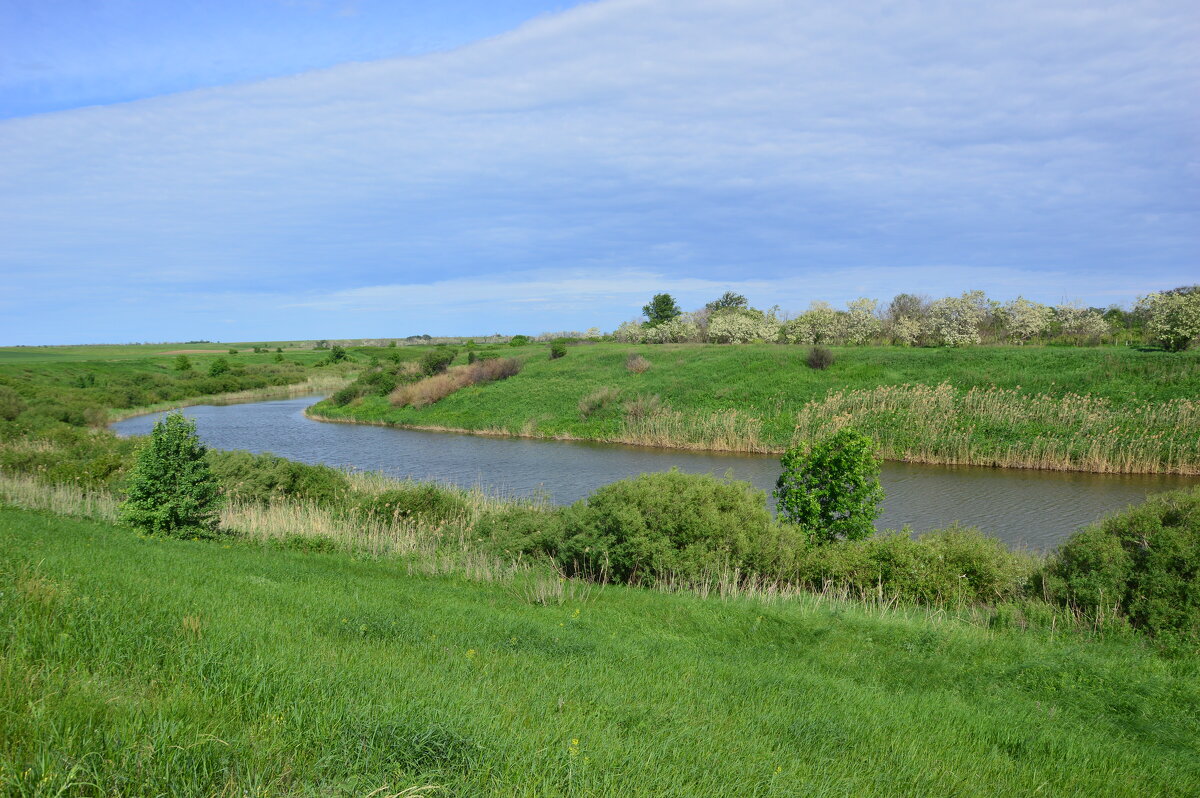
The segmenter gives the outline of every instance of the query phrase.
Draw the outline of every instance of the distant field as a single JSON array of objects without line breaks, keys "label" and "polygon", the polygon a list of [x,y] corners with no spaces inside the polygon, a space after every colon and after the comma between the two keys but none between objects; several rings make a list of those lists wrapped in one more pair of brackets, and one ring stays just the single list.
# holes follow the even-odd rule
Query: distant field
[{"label": "distant field", "polygon": [[483,581],[412,573],[406,561],[262,548],[254,545],[150,540],[105,524],[0,508],[0,793],[8,795],[394,795],[414,787],[442,788],[422,795],[871,796],[1192,796],[1200,792],[1200,676],[1195,658],[1162,659],[1140,639],[990,630],[917,610],[888,613],[814,598],[781,602],[708,599],[610,586],[538,603],[555,592],[534,581]]},{"label": "distant field", "polygon": [[[982,347],[964,349],[838,348],[833,366],[821,372],[805,365],[806,347],[772,345],[637,345],[599,344],[570,347],[566,357],[549,361],[546,346],[498,347],[498,354],[525,359],[525,370],[511,379],[465,389],[426,408],[393,407],[385,397],[367,396],[344,408],[322,403],[314,411],[328,418],[552,437],[570,437],[655,445],[775,452],[843,424],[856,425],[879,440],[888,458],[926,462],[968,463],[1098,471],[1200,471],[1200,351],[1173,354],[1124,348]],[[649,361],[646,371],[634,374],[625,364],[632,354]]]},{"label": "distant field", "polygon": [[0,364],[14,362],[116,360],[141,359],[172,356],[182,353],[225,355],[231,347],[238,349],[240,354],[253,356],[252,346],[268,346],[272,353],[278,346],[288,353],[312,350],[312,342],[270,342],[256,341],[251,342],[182,344],[178,343],[20,347],[0,347]]}]

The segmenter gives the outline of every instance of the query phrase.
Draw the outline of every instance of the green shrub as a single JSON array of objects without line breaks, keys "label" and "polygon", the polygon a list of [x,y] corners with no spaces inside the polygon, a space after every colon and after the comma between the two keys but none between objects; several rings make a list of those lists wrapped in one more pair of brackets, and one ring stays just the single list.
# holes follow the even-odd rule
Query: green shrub
[{"label": "green shrub", "polygon": [[832,351],[826,347],[822,346],[814,346],[810,350],[806,358],[806,364],[811,368],[815,370],[824,370],[833,364],[835,359]]},{"label": "green shrub", "polygon": [[452,489],[429,483],[411,483],[399,488],[389,490],[362,500],[359,506],[359,513],[366,520],[388,523],[397,523],[403,521],[418,521],[429,524],[440,524],[465,517],[469,511],[467,503],[460,494]]},{"label": "green shrub", "polygon": [[194,422],[175,411],[155,424],[149,439],[139,450],[128,482],[127,497],[121,507],[122,521],[150,533],[179,536],[202,535],[215,531],[218,521],[217,513],[223,499],[218,483],[205,458],[206,449],[196,435]]},{"label": "green shrub", "polygon": [[814,590],[844,590],[856,597],[867,596],[918,604],[939,605],[991,604],[1023,597],[1037,561],[1033,556],[1010,551],[1003,542],[972,528],[952,527],[927,533],[914,540],[907,532],[894,532],[834,545],[810,544],[797,551],[791,577]]},{"label": "green shrub", "polygon": [[1077,533],[1062,546],[1047,571],[1047,591],[1057,599],[1099,618],[1115,609],[1121,611],[1133,626],[1159,636],[1200,639],[1200,487],[1158,495]]},{"label": "green shrub", "polygon": [[329,401],[334,405],[338,407],[342,407],[347,405],[356,399],[361,395],[359,389],[356,385],[352,384],[337,391],[329,397]]},{"label": "green shrub", "polygon": [[174,370],[182,372],[191,370],[191,364],[190,360],[186,355],[180,354],[175,359],[173,366]]},{"label": "green shrub", "polygon": [[229,348],[228,350],[228,354],[233,355],[234,355],[238,354],[238,350],[234,348]]},{"label": "green shrub", "polygon": [[549,355],[550,359],[556,359],[564,357],[567,353],[567,348],[565,343],[556,341],[552,343],[549,348]]},{"label": "green shrub", "polygon": [[673,471],[643,475],[604,486],[563,513],[563,539],[555,553],[563,568],[583,575],[633,583],[653,582],[661,576],[696,581],[728,567],[766,574],[778,568],[782,557],[796,542],[787,540],[788,531],[773,523],[764,494],[747,483]]},{"label": "green shrub", "polygon": [[210,377],[217,377],[229,373],[230,369],[228,361],[224,358],[216,358],[210,365],[208,372]]},{"label": "green shrub", "polygon": [[206,458],[210,467],[226,494],[243,501],[266,503],[282,499],[291,499],[314,502],[329,507],[341,506],[350,492],[350,483],[343,472],[327,466],[301,463],[267,453],[255,454],[245,451],[208,451]]},{"label": "green shrub", "polygon": [[845,427],[825,441],[817,443],[808,450],[798,446],[788,450],[781,459],[783,469],[775,491],[780,515],[787,521],[800,527],[813,543],[827,543],[842,539],[853,540],[865,538],[874,533],[873,523],[880,513],[879,503],[885,496],[878,480],[880,469],[873,440]]},{"label": "green shrub", "polygon": [[9,387],[0,385],[0,420],[13,421],[27,408],[26,404],[22,398],[16,391]]},{"label": "green shrub", "polygon": [[508,558],[527,556],[539,558],[556,555],[562,544],[564,528],[563,523],[563,511],[558,508],[542,508],[513,506],[484,514],[475,525],[475,533],[494,554]]},{"label": "green shrub", "polygon": [[440,348],[428,352],[423,355],[419,362],[421,373],[426,377],[445,372],[454,359],[457,353],[454,349]]},{"label": "green shrub", "polygon": [[508,345],[514,347],[518,347],[527,345],[532,341],[527,335],[515,335],[509,340]]}]

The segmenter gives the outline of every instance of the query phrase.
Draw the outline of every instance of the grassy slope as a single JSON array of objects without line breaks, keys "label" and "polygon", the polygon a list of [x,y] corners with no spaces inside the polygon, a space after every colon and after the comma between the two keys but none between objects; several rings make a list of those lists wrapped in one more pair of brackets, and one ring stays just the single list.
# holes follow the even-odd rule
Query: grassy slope
[{"label": "grassy slope", "polygon": [[[338,409],[322,405],[319,412],[328,417],[479,430],[490,429],[601,439],[619,438],[623,421],[619,401],[585,420],[577,407],[580,399],[603,387],[619,388],[622,400],[657,393],[673,408],[699,417],[733,410],[759,418],[763,440],[774,450],[789,445],[797,413],[807,402],[823,400],[831,391],[905,384],[950,384],[961,391],[992,386],[1020,390],[1025,396],[1085,394],[1111,401],[1116,408],[1200,396],[1200,352],[1174,354],[1118,349],[983,347],[964,350],[876,348],[844,348],[837,351],[838,361],[826,371],[814,371],[803,364],[804,348],[766,345],[734,346],[675,345],[643,346],[606,344],[574,347],[563,360],[546,360],[544,347],[517,352],[529,359],[523,373],[503,382],[467,389],[425,409],[391,408],[384,398],[368,397],[361,405]],[[653,365],[645,374],[632,374],[624,366],[630,352],[642,353]]]},{"label": "grassy slope", "polygon": [[910,616],[879,616],[835,604],[728,602],[613,588],[561,606],[537,606],[515,585],[409,575],[402,562],[201,543],[145,540],[112,526],[0,508],[0,793],[57,795],[66,775],[95,786],[77,794],[357,794],[436,783],[459,795],[1130,795],[1195,795],[1200,788],[1200,674],[1196,661],[1160,659],[1138,642],[995,632]]}]

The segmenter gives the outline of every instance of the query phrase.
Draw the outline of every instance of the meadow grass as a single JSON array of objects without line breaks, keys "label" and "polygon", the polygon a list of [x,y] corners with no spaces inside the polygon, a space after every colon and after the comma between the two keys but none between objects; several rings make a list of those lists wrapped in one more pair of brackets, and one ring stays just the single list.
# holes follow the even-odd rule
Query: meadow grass
[{"label": "meadow grass", "polygon": [[[550,361],[541,347],[515,351],[527,361],[522,372],[504,381],[464,388],[425,408],[394,407],[383,397],[367,397],[340,409],[323,402],[312,410],[313,417],[405,426],[714,450],[778,452],[848,424],[880,440],[885,458],[935,463],[978,464],[1088,471],[1200,474],[1200,352],[1170,353],[1117,348],[987,347],[960,350],[871,347],[835,349],[836,361],[825,371],[805,365],[806,348],[774,345],[597,345],[570,347],[567,357]],[[631,356],[650,365],[628,369]]]},{"label": "meadow grass", "polygon": [[376,558],[255,544],[147,539],[111,524],[0,508],[0,793],[11,795],[472,795],[1025,796],[1030,795],[1191,796],[1200,790],[1200,667],[1194,658],[1163,658],[1138,639],[984,629],[927,613],[887,613],[818,597],[774,603],[740,595],[723,600],[610,586],[553,588],[528,573],[476,580],[461,571],[430,574],[405,557]]}]

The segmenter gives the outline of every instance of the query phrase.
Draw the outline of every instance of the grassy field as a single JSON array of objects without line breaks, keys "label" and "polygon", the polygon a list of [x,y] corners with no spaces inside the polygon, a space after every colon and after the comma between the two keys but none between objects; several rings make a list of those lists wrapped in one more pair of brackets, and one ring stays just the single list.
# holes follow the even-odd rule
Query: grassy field
[{"label": "grassy field", "polygon": [[146,539],[108,524],[0,508],[0,793],[8,795],[452,795],[636,795],[991,796],[1014,795],[1192,796],[1200,790],[1200,667],[1194,658],[1164,659],[1137,639],[981,629],[929,611],[887,612],[811,597],[778,602],[709,599],[608,586],[554,595],[539,590],[523,575],[496,581],[425,575],[408,558],[370,558],[236,542],[214,543]]},{"label": "grassy field", "polygon": [[[988,347],[955,350],[870,347],[837,349],[835,364],[821,372],[805,365],[806,348],[771,345],[730,346],[597,344],[572,347],[566,357],[549,361],[544,345],[497,350],[526,360],[524,371],[510,379],[465,389],[427,408],[393,407],[385,396],[367,396],[344,408],[323,402],[313,413],[331,419],[532,436],[576,438],[676,447],[774,452],[850,423],[877,439],[888,459],[1094,471],[1200,473],[1200,351],[1177,354],[1121,348]],[[627,368],[627,359],[636,353],[649,363],[641,374]]]}]

